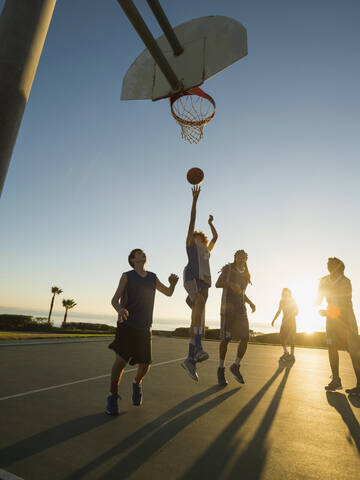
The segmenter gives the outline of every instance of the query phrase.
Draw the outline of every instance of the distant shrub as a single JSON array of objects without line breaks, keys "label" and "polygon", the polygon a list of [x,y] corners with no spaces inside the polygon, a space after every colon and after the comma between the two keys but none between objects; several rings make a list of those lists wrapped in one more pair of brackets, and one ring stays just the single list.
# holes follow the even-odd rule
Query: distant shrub
[{"label": "distant shrub", "polygon": [[178,327],[180,328],[176,328],[173,332],[174,337],[175,336],[188,338],[189,336],[189,327]]},{"label": "distant shrub", "polygon": [[116,327],[105,324],[90,323],[76,322],[68,322],[70,323],[66,323],[64,327],[68,330],[84,330],[95,331],[114,332],[116,331]]}]

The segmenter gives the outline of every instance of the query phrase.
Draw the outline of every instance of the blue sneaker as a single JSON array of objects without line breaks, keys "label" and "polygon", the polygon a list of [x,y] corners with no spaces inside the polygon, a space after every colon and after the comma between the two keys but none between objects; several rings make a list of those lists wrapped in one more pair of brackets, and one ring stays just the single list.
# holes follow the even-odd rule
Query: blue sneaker
[{"label": "blue sneaker", "polygon": [[107,401],[106,412],[108,415],[119,415],[118,400],[120,398],[118,394],[111,394],[107,397]]},{"label": "blue sneaker", "polygon": [[142,384],[139,384],[135,382],[134,381],[132,385],[133,391],[132,397],[133,405],[138,406],[142,405],[142,396],[143,398],[142,389]]}]

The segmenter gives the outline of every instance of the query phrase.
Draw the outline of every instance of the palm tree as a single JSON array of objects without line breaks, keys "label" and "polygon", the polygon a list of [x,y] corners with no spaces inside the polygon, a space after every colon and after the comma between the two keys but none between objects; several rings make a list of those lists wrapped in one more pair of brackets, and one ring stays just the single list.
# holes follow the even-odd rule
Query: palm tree
[{"label": "palm tree", "polygon": [[56,286],[52,286],[54,287],[51,287],[51,292],[53,295],[51,300],[50,309],[48,317],[48,324],[50,324],[51,316],[53,308],[55,296],[56,295],[62,294],[63,290]]},{"label": "palm tree", "polygon": [[65,310],[64,319],[62,325],[62,327],[65,327],[66,323],[67,315],[68,310],[76,306],[77,305],[73,299],[63,299],[62,304],[64,306]]}]

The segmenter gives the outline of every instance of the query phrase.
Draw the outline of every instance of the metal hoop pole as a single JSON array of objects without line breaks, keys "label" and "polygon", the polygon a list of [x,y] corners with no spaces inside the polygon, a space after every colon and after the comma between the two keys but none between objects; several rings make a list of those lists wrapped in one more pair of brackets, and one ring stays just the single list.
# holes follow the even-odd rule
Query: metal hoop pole
[{"label": "metal hoop pole", "polygon": [[157,43],[137,9],[132,0],[118,0],[118,2],[147,48],[174,91],[180,89],[181,83],[165,57]]},{"label": "metal hoop pole", "polygon": [[147,0],[147,2],[158,22],[165,35],[173,50],[175,56],[181,55],[183,53],[184,49],[180,43],[166,15],[159,1],[160,0]]}]

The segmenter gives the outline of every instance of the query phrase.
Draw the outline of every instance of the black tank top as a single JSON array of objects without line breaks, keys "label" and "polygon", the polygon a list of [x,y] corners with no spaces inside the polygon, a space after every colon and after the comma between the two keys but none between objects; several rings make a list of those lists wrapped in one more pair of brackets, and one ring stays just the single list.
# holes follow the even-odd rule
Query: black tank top
[{"label": "black tank top", "polygon": [[125,273],[127,277],[127,283],[125,291],[121,301],[121,306],[127,309],[129,313],[128,319],[121,324],[126,325],[141,330],[146,330],[150,328],[152,324],[154,303],[156,286],[156,274],[148,271],[145,278],[138,274],[134,269]]}]

